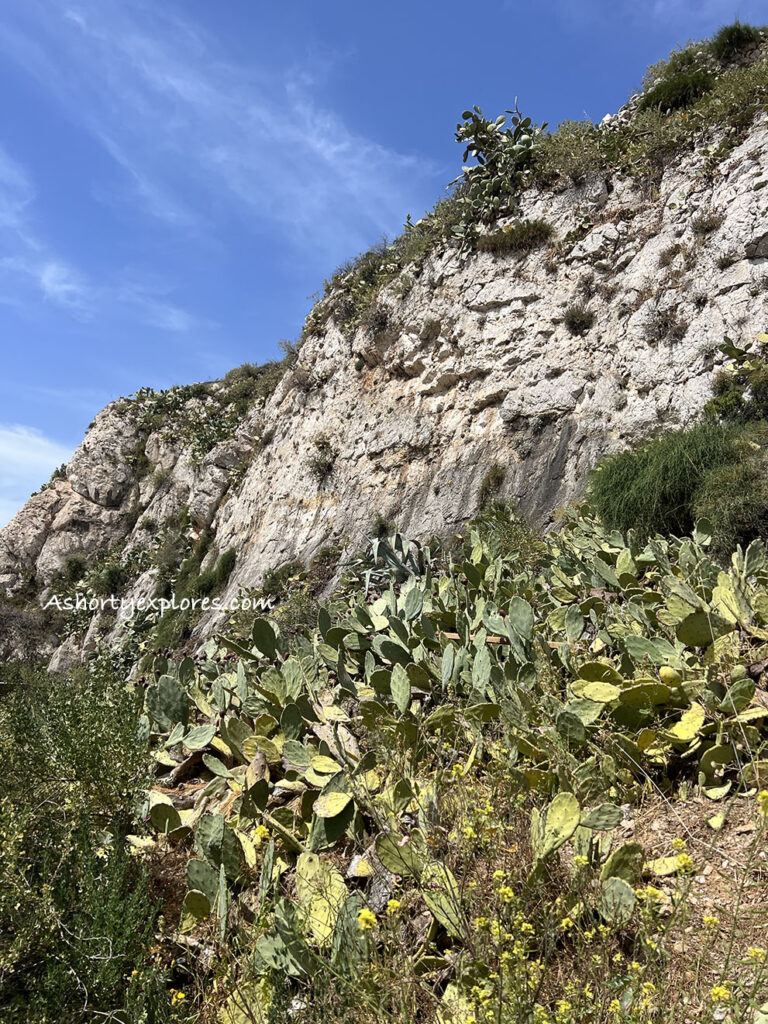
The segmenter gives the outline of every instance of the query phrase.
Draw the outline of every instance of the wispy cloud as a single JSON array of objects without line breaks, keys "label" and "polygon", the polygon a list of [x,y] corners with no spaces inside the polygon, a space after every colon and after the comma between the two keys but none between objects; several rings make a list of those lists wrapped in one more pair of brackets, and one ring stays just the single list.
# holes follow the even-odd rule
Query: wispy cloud
[{"label": "wispy cloud", "polygon": [[[84,320],[90,320],[99,313],[117,308],[131,313],[139,322],[175,333],[189,331],[202,324],[199,319],[167,299],[168,289],[144,284],[123,273],[117,278],[97,280],[71,263],[47,243],[35,223],[34,206],[36,192],[29,173],[4,150],[0,147],[0,241],[7,254],[0,259],[0,303],[21,308],[34,308],[39,299]],[[25,303],[25,289],[32,289],[30,301]]]},{"label": "wispy cloud", "polygon": [[57,0],[10,0],[11,15],[0,18],[0,47],[64,102],[71,117],[80,121],[104,146],[124,173],[130,196],[147,214],[188,230],[224,204],[233,216],[251,218],[258,225],[272,225],[297,243],[338,249],[340,242],[352,246],[399,225],[416,192],[419,177],[425,182],[436,170],[414,156],[394,151],[351,129],[318,99],[318,77],[327,74],[327,63],[299,69],[245,68],[224,60],[215,42],[199,26],[184,19],[173,4],[151,5],[138,0],[75,0],[63,9]]},{"label": "wispy cloud", "polygon": [[36,429],[21,425],[0,425],[0,529],[4,526],[23,505],[32,493],[46,481],[56,467],[69,460],[73,450],[46,436]]}]

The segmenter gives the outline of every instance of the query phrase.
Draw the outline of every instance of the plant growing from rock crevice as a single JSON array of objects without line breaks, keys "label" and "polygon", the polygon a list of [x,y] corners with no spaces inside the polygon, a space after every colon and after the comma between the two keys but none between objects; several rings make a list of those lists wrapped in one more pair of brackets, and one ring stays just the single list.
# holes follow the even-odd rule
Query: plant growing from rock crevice
[{"label": "plant growing from rock crevice", "polygon": [[324,482],[333,469],[338,454],[337,450],[327,434],[319,434],[312,440],[312,448],[307,459],[307,465],[312,475],[318,483]]},{"label": "plant growing from rock crevice", "polygon": [[589,331],[593,325],[595,320],[595,314],[591,311],[581,304],[573,304],[566,309],[563,317],[563,321],[566,327],[571,334],[577,336],[583,335]]}]

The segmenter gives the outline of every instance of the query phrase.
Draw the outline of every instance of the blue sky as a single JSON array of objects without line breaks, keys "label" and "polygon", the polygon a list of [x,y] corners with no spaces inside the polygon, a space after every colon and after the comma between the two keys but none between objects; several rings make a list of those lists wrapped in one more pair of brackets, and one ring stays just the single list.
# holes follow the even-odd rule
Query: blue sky
[{"label": "blue sky", "polygon": [[460,110],[476,102],[493,116],[518,101],[535,120],[596,119],[617,108],[639,83],[645,66],[688,38],[704,36],[736,16],[759,23],[766,20],[765,2],[705,0],[558,0],[390,1],[384,5],[348,0],[3,0],[0,17],[0,239],[0,526],[73,450],[94,414],[110,400],[139,388],[210,379],[243,362],[275,358],[280,338],[296,339],[313,294],[339,263],[425,211],[459,171],[461,153],[452,136]]}]

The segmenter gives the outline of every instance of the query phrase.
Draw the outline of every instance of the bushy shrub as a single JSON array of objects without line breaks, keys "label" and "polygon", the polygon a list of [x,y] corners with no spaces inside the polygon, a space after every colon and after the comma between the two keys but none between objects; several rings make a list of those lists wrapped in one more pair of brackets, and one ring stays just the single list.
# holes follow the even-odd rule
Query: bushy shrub
[{"label": "bushy shrub", "polygon": [[759,421],[768,421],[768,364],[765,358],[765,345],[754,354],[737,348],[727,339],[721,350],[733,361],[731,368],[719,372],[713,380],[713,397],[705,406],[705,417],[715,422],[753,423]]},{"label": "bushy shrub", "polygon": [[327,435],[321,433],[313,441],[313,447],[307,459],[307,465],[315,479],[320,483],[324,481],[333,468],[337,456],[337,452]]},{"label": "bushy shrub", "polygon": [[582,335],[589,331],[593,325],[595,320],[595,314],[580,304],[573,304],[566,309],[563,320],[564,324],[571,334],[576,335]]},{"label": "bushy shrub", "polygon": [[295,562],[288,562],[283,565],[267,571],[262,582],[262,591],[265,596],[271,596],[279,599],[286,594],[289,581],[295,576],[301,573],[301,567]]},{"label": "bushy shrub", "polygon": [[132,825],[133,803],[146,781],[147,748],[135,739],[142,697],[111,676],[83,670],[65,679],[51,678],[46,673],[23,670],[5,691],[0,711],[0,755],[3,761],[3,793],[0,799],[0,833],[3,838],[3,855],[0,859],[0,1002],[3,1020],[11,1024],[79,1024],[87,998],[88,1015],[94,1019],[139,1020],[160,1024],[172,1018],[162,971],[150,961],[157,909],[149,894],[148,879],[139,862],[126,852],[125,835]]},{"label": "bushy shrub", "polygon": [[485,474],[481,483],[478,494],[478,504],[480,508],[484,508],[498,493],[504,482],[506,473],[504,467],[494,461]]},{"label": "bushy shrub", "polygon": [[695,498],[693,511],[695,518],[706,518],[712,524],[713,552],[721,558],[726,557],[740,544],[744,547],[755,537],[768,537],[768,469],[763,458],[748,457],[743,461],[714,467],[705,476]]},{"label": "bushy shrub", "polygon": [[377,513],[371,526],[368,532],[371,537],[382,539],[396,532],[396,523],[391,519],[379,513]]},{"label": "bushy shrub", "polygon": [[94,576],[92,580],[92,588],[95,594],[102,596],[119,595],[129,577],[128,567],[121,562],[119,558],[107,562]]},{"label": "bushy shrub", "polygon": [[85,559],[82,555],[72,555],[66,559],[63,570],[63,577],[66,582],[71,583],[76,583],[82,579],[87,570]]},{"label": "bushy shrub", "polygon": [[204,597],[210,595],[216,588],[216,575],[214,570],[206,570],[199,575],[194,587],[197,595]]},{"label": "bushy shrub", "polygon": [[539,564],[544,548],[541,536],[527,523],[513,504],[497,500],[489,502],[472,522],[483,542],[487,544],[494,556],[508,558],[513,554],[516,564],[534,571]]},{"label": "bushy shrub", "polygon": [[477,247],[480,251],[487,251],[495,254],[514,253],[528,253],[546,244],[552,237],[554,230],[550,224],[542,219],[523,220],[508,226],[497,232],[482,235],[478,238]]},{"label": "bushy shrub", "polygon": [[600,143],[601,139],[600,130],[590,121],[568,121],[561,122],[556,131],[544,136],[536,155],[535,173],[537,178],[546,182],[562,177],[567,179],[574,184],[579,184],[590,175],[598,172],[605,167],[605,159],[602,153]]},{"label": "bushy shrub", "polygon": [[[641,447],[604,458],[590,477],[588,498],[606,527],[623,530],[634,529],[643,538],[660,531],[681,536],[691,532],[697,515],[713,508],[713,495],[722,494],[729,478],[722,470],[742,464],[746,467],[754,457],[754,450],[739,426],[702,423],[687,429],[676,430],[651,440]],[[732,504],[734,523],[728,524],[729,513],[725,505],[720,516],[712,517],[717,532],[714,538],[715,546],[722,550],[728,547],[728,534],[746,538],[750,521],[758,523],[759,517],[753,508],[749,511],[739,507],[738,500]],[[742,481],[756,478],[744,468],[741,472]]]},{"label": "bushy shrub", "polygon": [[665,341],[679,342],[684,338],[687,332],[688,326],[678,315],[676,309],[656,309],[650,317],[646,325],[646,339],[649,343],[656,344]]},{"label": "bushy shrub", "polygon": [[638,105],[639,110],[659,110],[664,113],[689,107],[702,96],[711,91],[715,82],[714,77],[706,71],[698,70],[690,70],[679,74],[670,79],[660,82],[643,95]]},{"label": "bushy shrub", "polygon": [[374,301],[362,311],[360,319],[361,324],[372,336],[377,336],[385,332],[388,328],[390,324],[390,312],[386,307]]},{"label": "bushy shrub", "polygon": [[752,45],[759,43],[762,37],[760,30],[750,24],[742,24],[737,20],[732,24],[721,28],[713,38],[710,44],[710,50],[714,57],[722,63],[732,60]]},{"label": "bushy shrub", "polygon": [[670,265],[678,254],[682,251],[682,247],[680,243],[673,243],[663,249],[659,256],[658,262],[659,268],[665,268]]},{"label": "bushy shrub", "polygon": [[226,583],[234,568],[237,557],[237,552],[233,549],[228,549],[221,554],[216,564],[215,573],[217,587],[221,587]]}]

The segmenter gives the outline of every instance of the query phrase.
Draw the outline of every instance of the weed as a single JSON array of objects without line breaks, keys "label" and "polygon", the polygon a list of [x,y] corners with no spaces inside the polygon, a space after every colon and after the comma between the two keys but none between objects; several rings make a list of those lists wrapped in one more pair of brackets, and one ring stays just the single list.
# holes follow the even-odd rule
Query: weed
[{"label": "weed", "polygon": [[573,335],[583,335],[589,331],[593,325],[595,320],[595,314],[580,304],[573,304],[567,308],[564,314],[563,321],[569,332]]},{"label": "weed", "polygon": [[673,243],[663,249],[659,256],[658,262],[659,268],[666,268],[671,264],[677,255],[681,252],[683,247],[680,243]]},{"label": "weed", "polygon": [[486,507],[492,499],[494,499],[503,485],[506,473],[504,467],[495,461],[489,468],[483,478],[478,493],[478,506],[482,508]]},{"label": "weed", "polygon": [[697,238],[702,239],[718,230],[724,220],[723,214],[715,211],[709,211],[698,215],[691,221],[691,229]]},{"label": "weed", "polygon": [[543,246],[551,239],[554,230],[550,224],[543,220],[538,219],[529,221],[523,220],[510,225],[501,230],[490,234],[480,235],[477,241],[477,248],[481,251],[487,251],[498,255],[508,253],[525,254]]},{"label": "weed", "polygon": [[307,465],[311,473],[318,483],[322,483],[331,472],[335,463],[338,453],[330,439],[326,434],[320,434],[313,439],[312,450],[307,459]]},{"label": "weed", "polygon": [[714,89],[715,79],[711,74],[701,70],[690,70],[677,74],[672,78],[660,82],[644,94],[638,106],[638,111],[657,110],[664,113],[688,108],[697,100]]}]

